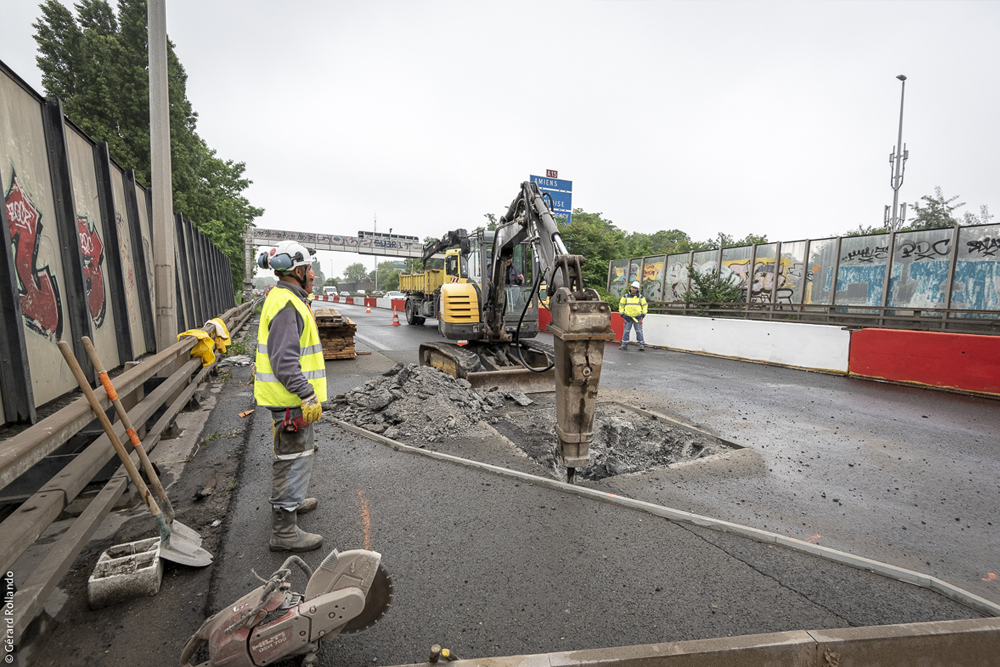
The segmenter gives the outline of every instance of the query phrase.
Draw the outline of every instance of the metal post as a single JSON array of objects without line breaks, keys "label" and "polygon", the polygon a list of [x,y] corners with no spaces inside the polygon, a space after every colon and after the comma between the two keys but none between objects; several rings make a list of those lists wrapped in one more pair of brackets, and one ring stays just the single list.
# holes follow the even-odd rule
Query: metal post
[{"label": "metal post", "polygon": [[802,286],[800,297],[800,303],[799,312],[805,312],[805,306],[808,286],[810,282],[809,278],[810,262],[811,240],[806,238],[803,259],[803,268],[801,276]]},{"label": "metal post", "polygon": [[175,297],[175,226],[173,217],[170,142],[165,0],[149,0],[148,9],[149,98],[150,113],[152,213],[151,222],[153,240],[157,351],[161,351],[175,343],[178,330]]},{"label": "metal post", "polygon": [[834,263],[832,268],[831,283],[831,292],[829,304],[832,306],[836,306],[836,299],[838,276],[840,265],[840,260],[842,248],[842,243],[843,237],[837,237],[835,250]]},{"label": "metal post", "polygon": [[888,297],[893,259],[894,258],[895,230],[889,232],[888,245],[888,253],[883,284],[879,323],[879,327],[883,327],[888,305]]},{"label": "metal post", "polygon": [[112,250],[105,252],[108,279],[107,283],[112,309],[116,323],[115,332],[119,360],[123,364],[134,359],[131,325],[125,288],[124,269],[122,265],[121,241],[119,237],[118,216],[122,212],[116,211],[114,197],[112,170],[108,143],[102,142],[92,147],[98,186],[98,196],[100,215],[107,246]]},{"label": "metal post", "polygon": [[951,255],[947,277],[945,303],[945,311],[942,315],[942,322],[941,326],[942,330],[946,330],[949,311],[952,307],[951,303],[952,299],[955,273],[957,268],[957,264],[960,233],[960,227],[955,224],[951,246]]},{"label": "metal post", "polygon": [[894,171],[891,180],[891,186],[894,192],[892,205],[890,230],[895,231],[901,226],[902,222],[899,218],[898,203],[898,193],[903,181],[903,173],[905,169],[905,161],[908,157],[908,153],[902,143],[903,106],[905,93],[906,75],[898,75],[897,79],[902,83],[898,137],[897,144],[890,158],[890,163],[894,163]]},{"label": "metal post", "polygon": [[[145,352],[154,352],[156,348],[156,336],[152,296],[149,281],[149,275],[141,230],[141,222],[134,170],[125,171],[124,187],[127,217],[130,233],[139,307],[145,344]],[[141,204],[145,207],[145,201]]]},{"label": "metal post", "polygon": [[782,242],[778,241],[775,246],[775,253],[774,264],[772,268],[772,285],[770,299],[770,307],[768,317],[768,319],[773,319],[773,314],[776,307],[776,295],[778,288],[779,266],[781,258],[781,252]]}]

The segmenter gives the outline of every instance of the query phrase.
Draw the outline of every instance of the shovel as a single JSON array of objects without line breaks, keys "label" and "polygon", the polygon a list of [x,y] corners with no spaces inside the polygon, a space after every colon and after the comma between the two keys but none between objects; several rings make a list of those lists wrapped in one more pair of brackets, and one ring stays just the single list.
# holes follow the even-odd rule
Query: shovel
[{"label": "shovel", "polygon": [[202,538],[196,531],[174,519],[175,515],[172,505],[140,440],[95,349],[89,337],[84,336],[81,340],[99,378],[114,406],[120,421],[126,429],[126,434],[137,452],[146,475],[163,506],[162,510],[166,521],[172,533],[184,538],[198,546],[202,545]]},{"label": "shovel", "polygon": [[69,344],[64,341],[59,341],[58,346],[80,387],[136,487],[155,521],[160,534],[160,557],[189,566],[202,567],[211,564],[213,558],[211,554],[196,544],[178,534],[173,534],[155,500],[142,479],[116,433],[83,372]]}]

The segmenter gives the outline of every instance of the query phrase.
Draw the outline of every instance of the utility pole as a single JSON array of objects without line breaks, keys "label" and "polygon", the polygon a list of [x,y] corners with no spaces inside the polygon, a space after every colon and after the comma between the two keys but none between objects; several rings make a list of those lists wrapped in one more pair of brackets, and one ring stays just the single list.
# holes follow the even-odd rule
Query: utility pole
[{"label": "utility pole", "polygon": [[901,81],[902,86],[901,93],[899,124],[897,144],[890,156],[891,176],[890,185],[894,192],[891,212],[888,216],[890,231],[897,231],[902,225],[905,218],[905,206],[904,202],[901,216],[898,206],[899,190],[902,184],[905,168],[905,163],[908,158],[908,151],[902,141],[903,108],[905,93],[905,82],[907,77],[899,74],[896,78]]},{"label": "utility pole", "polygon": [[155,325],[157,350],[162,351],[174,343],[178,332],[175,302],[175,230],[172,206],[172,187],[171,166],[165,4],[166,0],[150,0],[148,6],[149,101],[151,149],[152,232],[155,291]]}]

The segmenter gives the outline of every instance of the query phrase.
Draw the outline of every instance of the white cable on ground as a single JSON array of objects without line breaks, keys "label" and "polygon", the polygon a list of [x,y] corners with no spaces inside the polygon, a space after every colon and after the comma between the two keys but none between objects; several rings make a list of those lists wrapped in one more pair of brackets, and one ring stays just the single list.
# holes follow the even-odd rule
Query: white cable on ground
[{"label": "white cable on ground", "polygon": [[638,510],[674,521],[688,523],[750,538],[761,542],[779,545],[818,557],[870,571],[880,575],[933,590],[951,599],[992,616],[1000,617],[1000,605],[932,576],[774,533],[625,497],[501,467],[407,445],[340,420],[332,419],[335,423],[350,431],[401,452],[418,455],[496,474],[555,490]]}]

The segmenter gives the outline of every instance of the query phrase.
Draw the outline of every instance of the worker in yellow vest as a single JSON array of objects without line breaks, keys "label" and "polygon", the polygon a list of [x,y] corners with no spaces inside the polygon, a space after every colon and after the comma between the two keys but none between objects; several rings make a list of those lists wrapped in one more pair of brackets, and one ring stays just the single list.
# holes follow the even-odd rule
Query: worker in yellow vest
[{"label": "worker in yellow vest", "polygon": [[258,406],[269,410],[272,418],[273,450],[271,507],[272,511],[272,529],[269,546],[272,551],[304,552],[318,548],[324,539],[321,535],[306,532],[297,526],[297,516],[315,509],[318,500],[306,497],[312,469],[315,446],[314,423],[321,418],[323,402],[327,400],[325,365],[317,326],[308,297],[313,288],[312,251],[293,241],[284,241],[258,257],[258,266],[273,269],[278,281],[263,303],[258,332],[254,394]]},{"label": "worker in yellow vest", "polygon": [[646,298],[639,293],[640,285],[639,281],[634,281],[631,285],[629,294],[621,297],[619,304],[619,311],[624,321],[624,328],[621,349],[627,351],[630,331],[634,326],[639,351],[644,351],[645,346],[642,325],[642,321],[649,310]]}]

